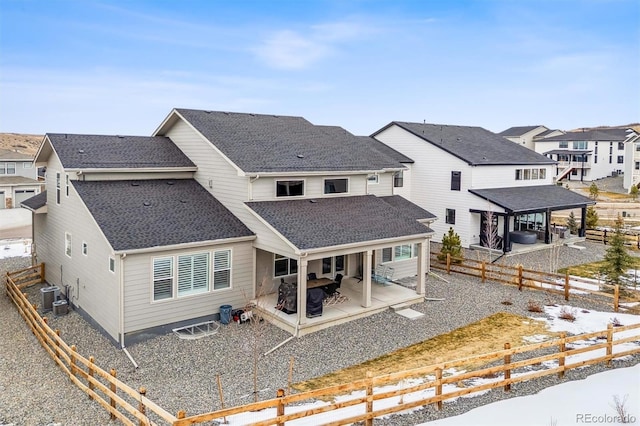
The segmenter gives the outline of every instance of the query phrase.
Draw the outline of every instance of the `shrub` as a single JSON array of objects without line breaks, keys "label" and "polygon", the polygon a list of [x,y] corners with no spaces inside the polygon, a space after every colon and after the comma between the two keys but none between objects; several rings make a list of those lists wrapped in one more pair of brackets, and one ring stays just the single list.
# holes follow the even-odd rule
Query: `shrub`
[{"label": "shrub", "polygon": [[509,306],[510,305],[514,305],[512,304],[514,303],[509,300],[505,300],[501,302],[501,304]]},{"label": "shrub", "polygon": [[539,313],[544,311],[544,310],[540,303],[536,301],[532,300],[529,300],[527,304],[527,310],[530,312],[537,312]]},{"label": "shrub", "polygon": [[599,189],[595,182],[594,182],[590,185],[589,190],[590,196],[593,200],[597,200],[597,199],[599,195]]},{"label": "shrub", "polygon": [[576,220],[575,215],[573,211],[571,211],[568,218],[566,222],[566,226],[569,228],[570,232],[574,235],[578,233],[578,224]]},{"label": "shrub", "polygon": [[442,247],[440,252],[437,256],[437,259],[442,262],[446,262],[447,254],[451,254],[452,262],[459,263],[461,262],[463,256],[462,251],[461,241],[459,236],[450,226],[448,233],[443,236],[442,243]]},{"label": "shrub", "polygon": [[564,307],[560,310],[558,317],[567,321],[573,322],[576,318],[575,310],[569,310],[568,308]]},{"label": "shrub", "polygon": [[598,215],[594,207],[595,206],[590,206],[587,208],[586,219],[586,227],[589,229],[593,229],[597,227],[599,219]]},{"label": "shrub", "polygon": [[615,327],[619,327],[623,326],[623,325],[617,317],[614,317],[610,319],[610,321],[614,328]]}]

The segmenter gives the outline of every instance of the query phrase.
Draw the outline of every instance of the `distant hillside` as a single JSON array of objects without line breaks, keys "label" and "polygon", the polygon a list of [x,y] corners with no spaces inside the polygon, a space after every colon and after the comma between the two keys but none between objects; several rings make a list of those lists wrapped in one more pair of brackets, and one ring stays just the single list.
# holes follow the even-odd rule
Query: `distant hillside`
[{"label": "distant hillside", "polygon": [[43,139],[43,135],[22,134],[10,133],[0,133],[0,149],[6,149],[27,154],[35,155]]},{"label": "distant hillside", "polygon": [[601,129],[626,129],[631,128],[635,131],[639,133],[640,133],[640,123],[632,123],[632,124],[613,126],[601,126],[593,127],[579,128],[571,130],[569,131],[585,131]]}]

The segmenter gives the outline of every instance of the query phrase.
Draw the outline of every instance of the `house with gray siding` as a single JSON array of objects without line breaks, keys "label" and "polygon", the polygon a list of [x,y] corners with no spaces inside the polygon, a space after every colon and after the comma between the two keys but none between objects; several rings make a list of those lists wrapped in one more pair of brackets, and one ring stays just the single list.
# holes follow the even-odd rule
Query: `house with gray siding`
[{"label": "house with gray siding", "polygon": [[2,217],[2,209],[19,208],[21,202],[40,193],[40,182],[38,181],[37,170],[34,164],[34,159],[32,155],[13,150],[0,149],[0,217]]},{"label": "house with gray siding", "polygon": [[[395,305],[414,303],[424,298],[431,229],[435,216],[393,191],[403,186],[401,174],[411,160],[368,137],[356,137],[340,127],[315,125],[300,117],[174,109],[151,136],[124,136],[47,134],[36,156],[36,165],[46,167],[45,192],[21,203],[33,213],[35,261],[46,263],[46,282],[59,286],[72,305],[120,344],[147,333],[219,318],[221,305],[256,309],[268,320],[298,336],[347,320],[363,317]],[[343,275],[340,304],[326,307],[324,315],[307,319],[306,300],[310,274],[330,282]],[[282,281],[297,284],[296,312],[288,314],[274,308],[278,302],[278,288]],[[414,290],[391,283],[393,278],[416,277]],[[376,284],[370,271],[382,266],[390,279]]]},{"label": "house with gray siding", "polygon": [[403,188],[406,198],[442,218],[431,226],[435,230],[434,241],[440,241],[451,227],[458,234],[464,247],[482,246],[509,252],[513,243],[551,242],[554,237],[550,218],[553,211],[577,208],[582,210],[582,222],[579,234],[584,237],[586,208],[593,200],[553,184],[556,161],[480,127],[458,126],[394,121],[374,133],[372,137],[412,159],[413,163],[404,163],[408,170]]}]

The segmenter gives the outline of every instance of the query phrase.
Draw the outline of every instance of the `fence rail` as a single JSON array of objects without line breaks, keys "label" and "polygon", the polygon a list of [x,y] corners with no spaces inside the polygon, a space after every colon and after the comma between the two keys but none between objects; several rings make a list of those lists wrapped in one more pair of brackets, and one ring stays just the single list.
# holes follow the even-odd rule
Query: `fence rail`
[{"label": "fence rail", "polygon": [[[586,230],[585,235],[585,239],[592,241],[599,242],[605,245],[609,244],[610,240],[614,234],[614,231],[600,230],[595,230]],[[622,236],[624,239],[624,244],[628,246],[632,246],[640,249],[640,236],[637,232],[623,231]]]},{"label": "fence rail", "polygon": [[[361,379],[349,383],[288,395],[280,388],[275,398],[245,405],[189,416],[182,410],[174,416],[149,399],[144,388],[136,390],[117,379],[115,370],[107,371],[97,366],[93,357],[85,358],[63,340],[59,331],[51,329],[46,318],[41,317],[21,289],[29,283],[44,282],[44,264],[7,274],[7,293],[41,344],[70,380],[97,402],[114,418],[126,425],[147,425],[166,424],[177,426],[197,424],[238,414],[255,412],[271,408],[276,410],[268,418],[248,424],[256,426],[281,425],[304,417],[317,424],[340,425],[362,421],[366,425],[373,425],[374,418],[430,404],[441,410],[444,401],[464,395],[497,388],[509,391],[512,384],[554,374],[562,377],[566,371],[591,364],[602,363],[609,365],[614,358],[640,353],[640,346],[625,350],[615,351],[616,346],[630,342],[640,342],[640,324],[616,327],[610,324],[606,330],[568,337],[563,332],[558,339],[513,348],[506,342],[503,350],[440,363],[405,371],[376,376],[369,372]],[[503,281],[512,283],[514,276],[520,285],[525,286],[526,277],[535,272],[524,268],[503,266],[499,271]],[[495,381],[461,388],[444,386],[471,379],[493,377]],[[571,356],[604,349],[604,354],[588,359],[571,362]],[[319,400],[332,401],[320,407],[302,410],[297,407],[300,403]],[[580,340],[600,338],[602,343],[575,349],[570,345]],[[548,361],[557,361],[557,367],[535,371],[523,369]],[[477,272],[484,273],[483,278],[487,280],[492,272],[485,265],[472,267]],[[404,402],[403,396],[427,390],[430,393]],[[383,386],[401,382],[412,384],[385,391]],[[449,369],[463,366],[465,371],[457,375],[448,375]],[[333,412],[329,423],[317,417],[329,411]],[[340,413],[340,410],[358,406],[358,412]],[[446,268],[450,271],[461,266],[448,261]],[[617,333],[632,332],[630,336],[616,338]],[[407,382],[408,379],[420,379],[424,382]],[[541,349],[554,352],[539,355]],[[392,404],[388,404],[390,398],[395,398]],[[344,396],[356,392],[355,396]]]},{"label": "fence rail", "polygon": [[60,368],[68,375],[69,379],[92,399],[99,403],[109,414],[112,419],[117,419],[125,425],[156,425],[159,420],[166,424],[173,424],[177,418],[146,397],[146,389],[135,390],[116,378],[116,372],[113,368],[108,372],[96,365],[94,357],[86,358],[79,354],[74,345],[70,346],[61,338],[59,330],[54,330],[49,326],[47,317],[41,317],[36,308],[28,300],[22,289],[31,285],[44,282],[44,263],[30,268],[7,273],[6,282],[7,293],[17,307],[20,314],[28,325],[40,343]]},{"label": "fence rail", "polygon": [[[464,258],[453,258],[448,254],[444,263],[439,260],[436,253],[431,254],[431,269],[444,270],[447,274],[456,273],[478,277],[483,281],[489,280],[511,285],[517,285],[520,290],[525,288],[563,295],[565,300],[569,301],[571,297],[578,299],[587,299],[593,302],[613,307],[614,312],[623,311],[630,313],[640,314],[640,306],[625,305],[625,303],[640,302],[640,291],[624,287],[622,293],[619,285],[612,285],[584,278],[550,272],[543,272],[525,268],[521,266],[510,266],[472,259]],[[598,290],[587,288],[590,286],[597,286]],[[571,282],[577,283],[572,286]]]}]

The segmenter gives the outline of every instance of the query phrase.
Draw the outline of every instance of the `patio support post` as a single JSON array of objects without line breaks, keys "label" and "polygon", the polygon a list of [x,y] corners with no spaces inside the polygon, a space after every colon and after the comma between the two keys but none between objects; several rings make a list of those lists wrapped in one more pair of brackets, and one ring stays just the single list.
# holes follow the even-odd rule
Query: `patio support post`
[{"label": "patio support post", "polygon": [[588,207],[584,206],[581,209],[581,223],[579,231],[579,237],[585,237],[586,233],[586,216],[587,208]]},{"label": "patio support post", "polygon": [[550,209],[547,209],[545,213],[545,236],[544,240],[545,244],[549,244],[551,243],[551,239],[550,224],[551,213]]},{"label": "patio support post", "polygon": [[509,224],[511,215],[509,214],[508,214],[504,216],[503,237],[503,253],[506,253],[511,251],[511,245],[509,233]]},{"label": "patio support post", "polygon": [[371,306],[371,285],[372,257],[372,250],[367,250],[363,259],[363,287],[362,306],[366,308]]},{"label": "patio support post", "polygon": [[427,272],[425,266],[426,262],[425,261],[425,247],[428,242],[426,238],[423,242],[417,244],[418,248],[417,271],[417,278],[416,293],[420,295],[425,295],[425,278]]},{"label": "patio support post", "polygon": [[306,324],[307,320],[306,314],[307,296],[307,272],[308,262],[306,258],[300,258],[298,264],[298,273],[297,277],[298,281],[297,292],[297,309],[298,321],[300,325]]}]

